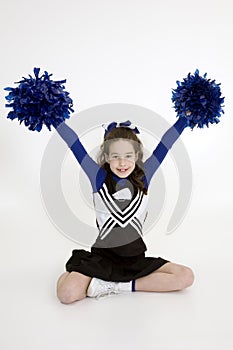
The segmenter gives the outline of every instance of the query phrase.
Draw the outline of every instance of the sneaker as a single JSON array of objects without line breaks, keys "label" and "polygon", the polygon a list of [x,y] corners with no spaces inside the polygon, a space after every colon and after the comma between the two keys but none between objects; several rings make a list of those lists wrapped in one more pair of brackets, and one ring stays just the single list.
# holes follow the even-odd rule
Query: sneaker
[{"label": "sneaker", "polygon": [[115,282],[110,282],[106,281],[96,278],[92,278],[92,279],[87,290],[87,295],[88,297],[92,297],[98,299],[101,297],[109,296],[110,295],[117,294],[121,293],[119,289],[119,283]]}]

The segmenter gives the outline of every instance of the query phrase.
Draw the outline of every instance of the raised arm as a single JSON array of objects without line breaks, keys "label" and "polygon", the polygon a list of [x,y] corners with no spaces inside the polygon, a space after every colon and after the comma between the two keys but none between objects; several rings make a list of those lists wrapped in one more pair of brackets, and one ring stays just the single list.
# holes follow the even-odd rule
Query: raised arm
[{"label": "raised arm", "polygon": [[145,161],[144,166],[144,170],[146,179],[145,180],[148,186],[153,176],[157,170],[167,154],[169,150],[182,133],[184,129],[187,125],[187,120],[184,118],[179,118],[173,126],[166,131],[158,145],[155,149],[150,157]]},{"label": "raised arm", "polygon": [[91,183],[93,190],[93,192],[97,192],[101,187],[105,179],[106,175],[106,171],[102,168],[90,157],[80,141],[76,133],[64,122],[59,125],[56,129],[59,135],[61,136],[73,153],[75,157],[87,175]]},{"label": "raised arm", "polygon": [[[7,117],[12,120],[17,119],[31,130],[40,132],[44,124],[51,131],[51,126],[55,127],[61,136],[66,142],[90,179],[94,191],[98,190],[101,186],[106,174],[104,170],[97,165],[87,153],[76,135],[63,121],[69,117],[73,104],[68,92],[64,90],[64,84],[66,80],[56,81],[50,80],[51,74],[45,71],[41,78],[39,75],[40,68],[34,68],[35,78],[30,75],[22,80],[18,82],[19,87],[15,88],[7,87],[4,89],[10,93],[5,97],[8,102],[5,106],[12,108]],[[199,75],[199,71],[197,69],[194,74],[189,73],[187,77],[181,82],[177,80],[177,88],[173,89],[172,98],[177,115],[179,119],[165,134],[151,156],[146,161],[144,165],[147,185],[165,157],[168,151],[180,135],[187,125],[192,129],[196,126],[202,128],[210,124],[219,123],[221,114],[224,113],[223,109],[224,97],[221,97],[220,85],[213,80],[207,79],[205,73],[203,77]]]}]

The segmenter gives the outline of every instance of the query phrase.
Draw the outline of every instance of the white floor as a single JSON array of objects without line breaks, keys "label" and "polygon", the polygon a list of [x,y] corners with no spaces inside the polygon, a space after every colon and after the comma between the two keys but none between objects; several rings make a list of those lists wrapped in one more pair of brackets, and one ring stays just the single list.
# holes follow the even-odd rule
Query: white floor
[{"label": "white floor", "polygon": [[233,292],[232,269],[232,249],[229,245],[231,220],[230,214],[225,211],[222,220],[218,213],[211,213],[197,217],[190,212],[178,230],[172,236],[158,235],[156,251],[155,250],[155,239],[149,234],[147,238],[148,254],[159,254],[179,263],[186,264],[194,269],[196,277],[195,285],[185,291],[172,293],[134,293],[127,295],[113,296],[98,300],[89,298],[71,305],[63,305],[57,300],[55,290],[57,277],[63,272],[65,262],[76,245],[60,234],[52,225],[45,214],[39,197],[35,196],[33,204],[24,202],[14,213],[14,220],[10,220],[8,215],[3,216],[2,221],[4,229],[1,233],[4,245],[1,245],[1,286],[0,309],[1,325],[0,348],[4,350],[16,350],[85,349],[120,349],[197,350],[233,350],[233,307],[232,298]]}]

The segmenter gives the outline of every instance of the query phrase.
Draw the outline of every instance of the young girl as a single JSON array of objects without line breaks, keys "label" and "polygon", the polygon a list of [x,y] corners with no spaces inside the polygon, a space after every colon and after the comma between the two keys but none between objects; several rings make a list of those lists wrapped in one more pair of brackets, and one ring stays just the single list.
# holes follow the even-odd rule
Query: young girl
[{"label": "young girl", "polygon": [[96,220],[99,232],[98,236],[90,251],[79,249],[73,250],[72,255],[66,264],[66,272],[61,275],[57,284],[57,294],[60,301],[67,304],[81,300],[86,297],[99,297],[104,295],[131,292],[135,291],[156,292],[177,291],[193,285],[194,277],[192,270],[185,266],[176,264],[159,257],[146,257],[145,253],[147,249],[143,239],[143,226],[147,213],[148,191],[151,180],[169,150],[187,125],[186,118],[179,118],[175,124],[165,133],[160,142],[149,158],[143,163],[142,143],[137,136],[139,130],[129,122],[119,123],[113,122],[106,127],[104,138],[99,158],[97,163],[88,155],[75,132],[64,123],[60,124],[57,131],[70,148],[91,182],[96,213]]}]

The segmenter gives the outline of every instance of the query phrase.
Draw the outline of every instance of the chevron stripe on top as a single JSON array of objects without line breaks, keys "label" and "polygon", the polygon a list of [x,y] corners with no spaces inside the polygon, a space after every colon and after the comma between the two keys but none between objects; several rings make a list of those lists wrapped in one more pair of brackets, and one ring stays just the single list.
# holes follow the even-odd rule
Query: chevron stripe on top
[{"label": "chevron stripe on top", "polygon": [[137,201],[140,196],[141,195],[142,197],[142,193],[140,193],[140,191],[137,192],[137,194],[130,204],[124,208],[122,211],[115,202],[112,196],[110,195],[106,185],[107,184],[103,184],[103,186],[101,190],[98,192],[104,192],[105,196],[112,205],[120,212],[125,215],[134,205],[136,201]]},{"label": "chevron stripe on top", "polygon": [[[116,221],[121,227],[125,227],[126,226],[137,211],[140,206],[143,197],[143,193],[138,194],[127,209],[128,213],[123,213],[127,210],[121,210],[111,198],[111,202],[108,201],[109,196],[107,195],[106,191],[102,190],[99,193],[105,205],[108,209],[113,217],[114,217]],[[135,205],[134,206],[133,208],[131,204]]]}]

